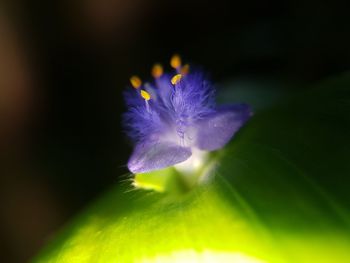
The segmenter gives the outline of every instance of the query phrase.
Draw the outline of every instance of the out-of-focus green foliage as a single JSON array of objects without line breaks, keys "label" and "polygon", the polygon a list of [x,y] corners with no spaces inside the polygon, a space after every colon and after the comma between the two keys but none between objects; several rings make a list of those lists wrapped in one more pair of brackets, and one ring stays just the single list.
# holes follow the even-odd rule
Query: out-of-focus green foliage
[{"label": "out-of-focus green foliage", "polygon": [[344,76],[326,82],[288,100],[281,101],[275,106],[257,113],[226,148],[215,154],[216,165],[212,173],[196,185],[185,180],[172,168],[149,174],[137,175],[136,185],[155,190],[135,189],[130,179],[117,186],[81,214],[69,225],[35,258],[33,262],[87,262],[91,263],[130,262],[266,262],[271,263],[350,262],[350,158],[350,76]]}]

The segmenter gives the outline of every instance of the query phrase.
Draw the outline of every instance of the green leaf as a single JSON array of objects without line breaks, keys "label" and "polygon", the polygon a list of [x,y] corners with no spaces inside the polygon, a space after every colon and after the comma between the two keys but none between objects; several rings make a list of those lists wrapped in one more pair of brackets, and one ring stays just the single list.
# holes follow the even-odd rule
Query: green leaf
[{"label": "green leaf", "polygon": [[211,169],[201,169],[193,181],[171,168],[149,174],[138,175],[134,181],[125,182],[117,186],[81,214],[68,226],[35,258],[32,262],[87,262],[91,263],[130,262],[267,262],[271,263],[350,262],[350,196],[349,192],[350,174],[350,75],[328,81],[297,96],[256,114],[227,147],[214,155],[208,165]]}]

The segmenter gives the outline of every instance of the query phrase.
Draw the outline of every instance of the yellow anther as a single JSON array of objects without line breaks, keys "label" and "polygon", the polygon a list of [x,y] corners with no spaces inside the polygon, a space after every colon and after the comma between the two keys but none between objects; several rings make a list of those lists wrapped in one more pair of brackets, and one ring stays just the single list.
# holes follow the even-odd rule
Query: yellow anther
[{"label": "yellow anther", "polygon": [[161,64],[155,64],[153,67],[151,72],[153,77],[156,78],[158,78],[162,76],[163,72],[163,68]]},{"label": "yellow anther", "polygon": [[172,66],[175,69],[179,68],[180,66],[181,68],[181,57],[179,55],[175,54],[176,55],[173,55],[170,61],[171,68]]},{"label": "yellow anther", "polygon": [[174,86],[175,85],[181,80],[182,76],[181,74],[176,74],[178,75],[173,76],[171,80],[171,82]]},{"label": "yellow anther", "polygon": [[182,75],[187,75],[189,73],[190,69],[190,68],[189,64],[185,64],[181,69],[180,71]]},{"label": "yellow anther", "polygon": [[134,75],[134,76],[131,77],[130,80],[131,85],[136,89],[140,88],[142,84],[142,82],[140,78],[139,77]]},{"label": "yellow anther", "polygon": [[140,92],[142,98],[147,101],[151,99],[151,95],[146,91],[145,90],[141,90],[141,94]]}]

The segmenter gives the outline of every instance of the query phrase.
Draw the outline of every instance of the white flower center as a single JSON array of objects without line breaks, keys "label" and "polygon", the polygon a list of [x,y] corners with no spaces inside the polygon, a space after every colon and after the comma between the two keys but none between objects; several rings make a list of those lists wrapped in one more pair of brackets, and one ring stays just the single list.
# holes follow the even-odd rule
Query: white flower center
[{"label": "white flower center", "polygon": [[180,172],[186,174],[193,174],[199,171],[206,163],[208,159],[208,152],[206,151],[202,151],[198,149],[194,148],[192,148],[192,154],[190,158],[183,162],[175,165],[174,167]]}]

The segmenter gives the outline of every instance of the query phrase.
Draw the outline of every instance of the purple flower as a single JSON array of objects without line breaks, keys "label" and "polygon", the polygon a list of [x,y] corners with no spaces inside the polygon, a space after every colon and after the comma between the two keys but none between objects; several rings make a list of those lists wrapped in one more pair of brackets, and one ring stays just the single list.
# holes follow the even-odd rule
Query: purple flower
[{"label": "purple flower", "polygon": [[175,54],[171,60],[171,65],[176,71],[172,74],[164,74],[161,66],[157,64],[153,67],[152,74],[155,82],[142,84],[141,80],[135,76],[130,79],[133,88],[125,93],[125,98],[128,110],[124,115],[124,125],[129,136],[135,141],[136,145],[128,163],[129,170],[134,173],[143,173],[175,165],[183,162],[190,158],[193,152],[204,151],[213,151],[221,148],[226,145],[243,124],[249,119],[252,114],[250,107],[244,104],[216,107],[214,99],[214,89],[201,71],[189,71],[189,65],[181,66],[181,58]]}]

